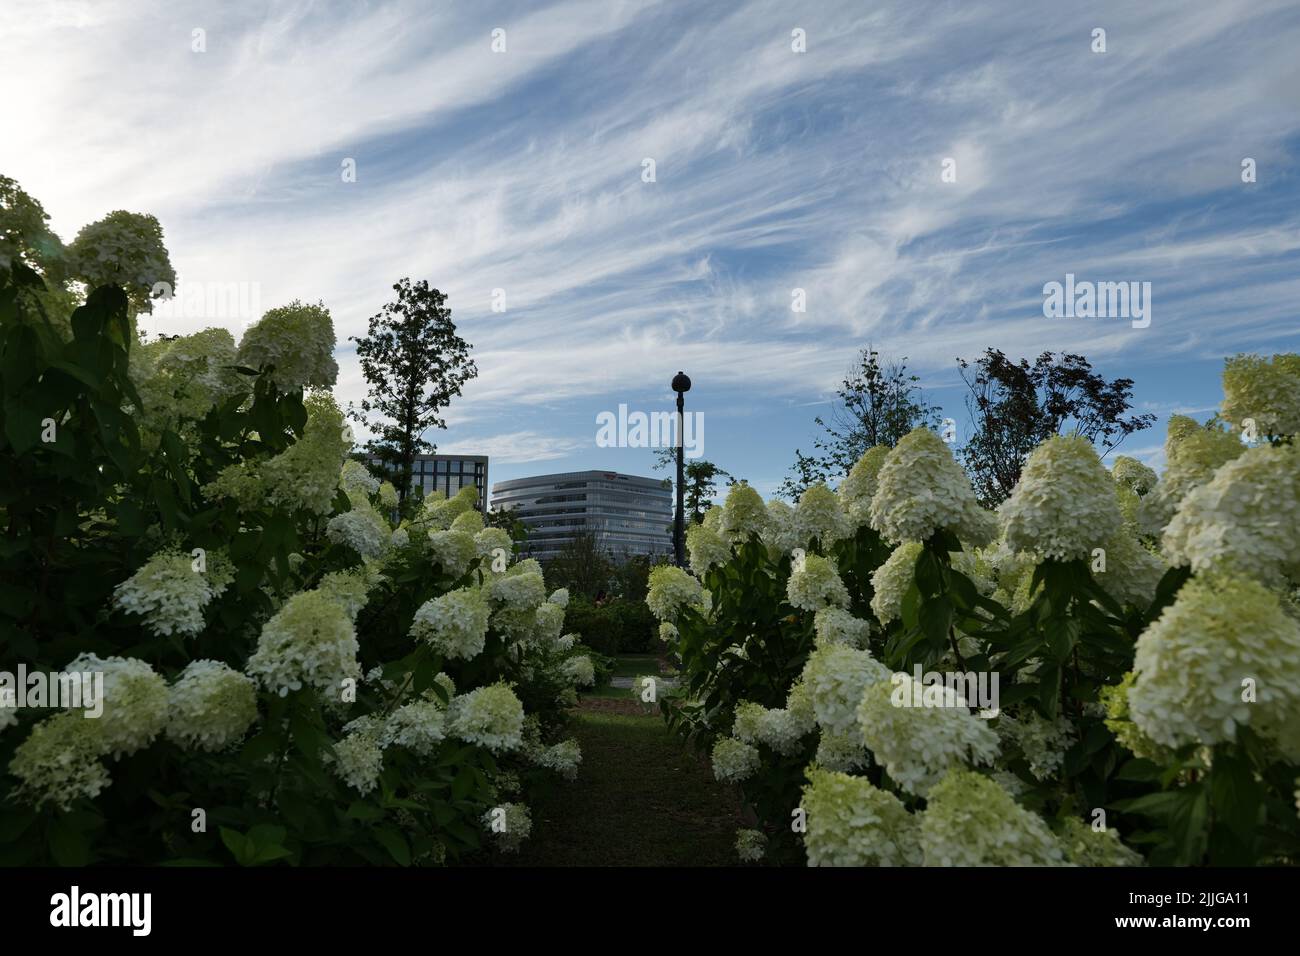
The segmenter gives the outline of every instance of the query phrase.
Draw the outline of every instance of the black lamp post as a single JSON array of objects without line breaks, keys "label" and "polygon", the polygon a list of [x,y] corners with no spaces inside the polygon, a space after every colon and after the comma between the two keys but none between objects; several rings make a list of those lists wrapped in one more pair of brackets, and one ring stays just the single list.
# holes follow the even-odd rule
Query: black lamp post
[{"label": "black lamp post", "polygon": [[671,387],[677,395],[676,401],[677,413],[676,452],[677,477],[676,484],[676,511],[674,533],[675,562],[678,567],[685,567],[684,522],[684,393],[691,388],[691,379],[680,370],[672,381]]}]

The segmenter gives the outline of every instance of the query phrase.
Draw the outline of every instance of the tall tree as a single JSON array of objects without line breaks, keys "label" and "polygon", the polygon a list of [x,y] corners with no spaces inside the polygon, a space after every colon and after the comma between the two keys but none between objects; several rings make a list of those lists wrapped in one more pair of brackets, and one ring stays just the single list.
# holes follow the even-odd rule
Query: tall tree
[{"label": "tall tree", "polygon": [[[688,522],[701,523],[705,513],[717,492],[717,487],[719,479],[727,479],[728,485],[735,483],[730,474],[710,461],[701,458],[684,462],[684,504]],[[675,468],[676,458],[676,448],[664,448],[657,451],[655,469]]]},{"label": "tall tree", "polygon": [[1106,453],[1118,446],[1129,434],[1149,427],[1155,420],[1154,414],[1126,415],[1131,407],[1132,379],[1118,378],[1110,382],[1093,370],[1087,358],[1076,354],[1043,352],[1031,365],[1027,359],[1012,361],[1001,351],[990,348],[972,364],[958,358],[961,374],[970,391],[966,404],[973,424],[973,433],[960,452],[976,492],[987,506],[995,506],[1009,497],[1020,476],[1025,457],[1043,440],[1057,434],[1076,434],[1101,445]]},{"label": "tall tree", "polygon": [[865,452],[876,445],[892,446],[920,424],[938,425],[939,408],[927,402],[917,376],[907,372],[906,357],[896,360],[882,357],[878,351],[869,346],[860,352],[856,363],[842,382],[828,422],[819,416],[813,420],[824,432],[814,440],[814,453],[807,455],[797,448],[791,471],[778,490],[778,494],[796,500],[809,485],[847,474]]},{"label": "tall tree", "polygon": [[588,531],[572,535],[561,547],[558,553],[545,562],[545,576],[549,586],[567,588],[570,592],[593,598],[610,588],[616,566],[611,556],[599,547],[596,537]]},{"label": "tall tree", "polygon": [[476,363],[467,356],[471,346],[457,334],[444,294],[423,280],[413,283],[406,277],[392,286],[398,297],[370,319],[366,337],[352,337],[369,393],[350,414],[378,436],[367,442],[367,450],[382,463],[380,469],[396,486],[403,504],[410,491],[414,457],[436,447],[423,437],[429,429],[447,427],[440,413],[460,393],[464,383],[477,375]]}]

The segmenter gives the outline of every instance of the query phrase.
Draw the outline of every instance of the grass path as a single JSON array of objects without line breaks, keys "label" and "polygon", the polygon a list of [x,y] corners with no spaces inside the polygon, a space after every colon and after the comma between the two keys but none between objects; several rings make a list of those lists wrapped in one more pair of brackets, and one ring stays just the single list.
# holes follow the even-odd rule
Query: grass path
[{"label": "grass path", "polygon": [[525,866],[735,866],[734,835],[741,819],[734,793],[714,780],[708,767],[669,734],[659,714],[639,714],[624,692],[624,700],[585,698],[575,711],[571,731],[580,743],[583,758],[577,782],[560,786],[535,801],[532,810],[533,831],[512,864]]}]

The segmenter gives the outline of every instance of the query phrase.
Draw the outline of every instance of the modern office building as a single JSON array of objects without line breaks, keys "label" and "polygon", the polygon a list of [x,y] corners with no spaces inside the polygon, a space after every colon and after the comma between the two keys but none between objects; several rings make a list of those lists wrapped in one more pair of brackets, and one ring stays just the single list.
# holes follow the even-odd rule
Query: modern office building
[{"label": "modern office building", "polygon": [[662,479],[633,476],[603,471],[583,471],[523,478],[497,483],[492,490],[492,510],[510,510],[529,528],[525,549],[529,556],[542,560],[557,555],[567,541],[584,532],[593,535],[599,548],[617,559],[643,554],[666,554],[672,552],[671,526],[673,519],[671,484]]},{"label": "modern office building", "polygon": [[448,498],[454,497],[463,487],[472,485],[477,487],[479,496],[478,506],[480,511],[486,511],[488,486],[488,456],[423,454],[416,456],[413,466],[412,490],[419,489],[425,497],[435,491],[441,492]]}]

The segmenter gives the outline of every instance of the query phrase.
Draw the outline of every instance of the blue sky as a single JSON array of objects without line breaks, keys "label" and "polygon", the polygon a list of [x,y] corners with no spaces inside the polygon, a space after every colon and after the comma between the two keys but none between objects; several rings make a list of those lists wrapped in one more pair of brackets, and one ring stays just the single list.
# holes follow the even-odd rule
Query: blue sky
[{"label": "blue sky", "polygon": [[[995,346],[1014,356],[1065,350],[1085,353],[1106,376],[1134,378],[1137,410],[1159,414],[1157,427],[1129,438],[1123,450],[1159,466],[1166,417],[1177,410],[1208,418],[1220,397],[1219,372],[1225,354],[1297,349],[1300,245],[1300,4],[1265,0],[1071,4],[1007,2],[660,3],[640,0],[542,3],[213,3],[16,1],[6,5],[0,71],[13,95],[0,102],[0,168],[43,202],[64,239],[116,207],[158,215],[181,282],[257,283],[262,309],[296,298],[324,301],[337,324],[342,402],[364,390],[347,336],[360,333],[400,276],[424,278],[444,290],[481,370],[435,438],[441,450],[491,454],[493,480],[588,467],[650,474],[651,451],[596,447],[596,415],[624,404],[646,412],[670,407],[669,381],[680,367],[694,379],[689,407],[705,414],[705,456],[770,494],[863,345],[907,359],[931,396],[964,430],[963,389],[953,361]],[[1152,283],[1152,322],[1044,318],[1042,286],[1069,273],[1080,279]],[[240,333],[239,317],[154,318],[145,327],[181,334],[215,323]],[[1241,182],[1241,161],[1256,161],[1258,182]],[[806,290],[807,312],[790,311],[794,288]],[[1093,29],[1106,30],[1106,53],[1093,52]],[[643,159],[655,159],[656,182],[642,182]],[[506,312],[491,311],[493,289],[505,290]],[[792,30],[806,32],[806,53],[792,51]],[[956,160],[956,182],[941,181],[946,158]],[[343,182],[343,160],[355,160],[356,182]],[[491,50],[496,28],[505,30],[506,52]],[[204,30],[205,52],[193,52],[194,29]]]}]

